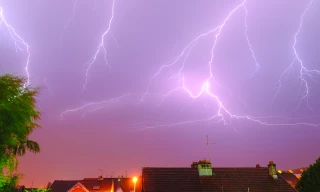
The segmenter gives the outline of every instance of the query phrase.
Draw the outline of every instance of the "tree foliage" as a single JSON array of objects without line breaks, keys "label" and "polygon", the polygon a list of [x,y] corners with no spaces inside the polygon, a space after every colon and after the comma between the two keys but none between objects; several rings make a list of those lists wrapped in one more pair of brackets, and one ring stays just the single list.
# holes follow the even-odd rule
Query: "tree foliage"
[{"label": "tree foliage", "polygon": [[37,188],[39,189],[25,190],[25,192],[50,192],[50,189],[43,189]]},{"label": "tree foliage", "polygon": [[20,179],[20,175],[19,174],[16,174],[12,175],[0,175],[0,191],[3,192],[12,192],[13,190],[17,185]]},{"label": "tree foliage", "polygon": [[300,192],[320,192],[320,156],[313,165],[312,163],[307,170],[303,172],[299,181],[296,185],[296,189]]},{"label": "tree foliage", "polygon": [[[40,113],[36,108],[36,100],[37,90],[25,85],[26,79],[10,75],[0,76],[0,191],[4,191],[1,188],[1,181],[3,186],[17,181],[16,178],[13,174],[17,167],[18,163],[17,157],[22,156],[28,151],[35,153],[40,151],[39,145],[37,142],[33,141],[28,138],[35,128],[40,127],[37,123],[40,117]],[[6,178],[9,175],[11,179]]]}]

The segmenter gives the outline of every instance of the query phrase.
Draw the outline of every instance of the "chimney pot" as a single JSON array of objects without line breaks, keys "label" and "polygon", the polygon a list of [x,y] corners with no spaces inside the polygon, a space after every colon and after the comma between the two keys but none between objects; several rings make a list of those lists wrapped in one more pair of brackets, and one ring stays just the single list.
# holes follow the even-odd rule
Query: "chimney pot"
[{"label": "chimney pot", "polygon": [[277,179],[278,178],[276,169],[276,165],[273,161],[269,161],[268,167],[269,171],[269,174],[275,179]]},{"label": "chimney pot", "polygon": [[193,162],[191,166],[193,168],[198,168],[199,176],[212,176],[212,169],[210,161],[205,160],[201,160],[198,162]]}]

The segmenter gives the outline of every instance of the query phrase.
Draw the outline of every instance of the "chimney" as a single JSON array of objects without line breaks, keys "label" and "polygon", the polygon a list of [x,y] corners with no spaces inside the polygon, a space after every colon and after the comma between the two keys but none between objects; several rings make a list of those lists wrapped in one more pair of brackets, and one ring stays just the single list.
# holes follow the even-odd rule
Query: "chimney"
[{"label": "chimney", "polygon": [[275,165],[273,161],[270,161],[268,165],[269,173],[274,179],[278,179],[278,177],[276,171],[276,163]]},{"label": "chimney", "polygon": [[199,176],[212,176],[212,169],[210,161],[206,160],[201,160],[198,162],[193,162],[191,166],[191,168],[198,168]]},{"label": "chimney", "polygon": [[198,168],[198,162],[194,162],[191,164],[191,168]]},{"label": "chimney", "polygon": [[261,167],[260,164],[256,164],[256,168],[260,168]]}]

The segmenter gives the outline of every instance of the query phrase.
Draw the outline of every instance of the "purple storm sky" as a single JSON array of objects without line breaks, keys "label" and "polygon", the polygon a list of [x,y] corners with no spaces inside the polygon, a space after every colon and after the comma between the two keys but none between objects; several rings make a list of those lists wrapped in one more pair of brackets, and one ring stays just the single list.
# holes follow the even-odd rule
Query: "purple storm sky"
[{"label": "purple storm sky", "polygon": [[26,76],[29,72],[30,85],[40,87],[38,106],[42,114],[41,124],[43,128],[35,131],[30,137],[39,142],[42,151],[38,155],[28,154],[21,159],[19,170],[25,175],[22,184],[40,186],[56,179],[79,179],[99,176],[99,169],[104,170],[104,176],[134,175],[140,174],[142,166],[189,166],[191,162],[207,158],[206,135],[216,144],[210,146],[212,166],[254,166],[258,163],[264,166],[272,159],[279,169],[297,168],[314,162],[320,153],[320,104],[319,100],[320,92],[320,56],[318,52],[320,44],[320,1],[299,0],[230,0],[226,1],[210,0],[104,0],[73,0],[37,1],[0,0],[0,33],[0,75],[7,73]]}]

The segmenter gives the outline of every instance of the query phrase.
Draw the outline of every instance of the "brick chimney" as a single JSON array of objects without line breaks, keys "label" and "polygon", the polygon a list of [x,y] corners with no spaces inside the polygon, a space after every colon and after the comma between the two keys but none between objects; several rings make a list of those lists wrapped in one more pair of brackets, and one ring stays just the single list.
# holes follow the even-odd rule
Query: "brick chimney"
[{"label": "brick chimney", "polygon": [[269,173],[274,179],[278,179],[277,173],[276,170],[276,164],[272,161],[270,161],[268,165]]},{"label": "brick chimney", "polygon": [[212,176],[212,169],[210,161],[206,160],[201,160],[198,162],[193,162],[191,166],[191,168],[198,168],[199,176]]}]

